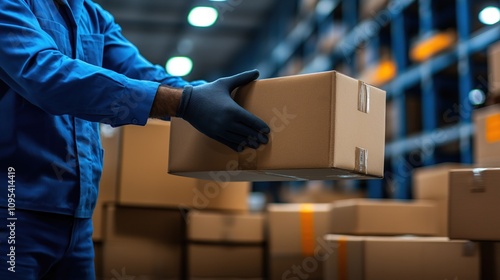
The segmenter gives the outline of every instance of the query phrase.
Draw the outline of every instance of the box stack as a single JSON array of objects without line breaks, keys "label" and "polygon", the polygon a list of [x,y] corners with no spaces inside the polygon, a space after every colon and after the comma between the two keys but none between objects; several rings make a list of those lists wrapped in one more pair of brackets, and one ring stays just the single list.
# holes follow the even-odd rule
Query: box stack
[{"label": "box stack", "polygon": [[119,128],[101,127],[101,139],[105,152],[103,173],[100,188],[99,199],[93,216],[94,228],[94,238],[96,252],[102,249],[102,259],[96,258],[96,269],[104,279],[117,279],[123,275],[138,277],[142,279],[181,279],[187,270],[182,266],[185,249],[185,213],[190,210],[205,211],[224,211],[228,213],[244,213],[248,211],[248,197],[250,189],[250,183],[230,183],[178,177],[167,173],[170,131],[170,123],[151,120],[145,127],[129,126]]},{"label": "box stack", "polygon": [[264,267],[264,218],[263,214],[230,214],[224,213],[192,211],[188,213],[188,225],[187,236],[188,244],[187,257],[188,279],[263,279],[265,274]]},{"label": "box stack", "polygon": [[327,203],[324,204],[319,203],[315,204],[269,204],[267,215],[268,213],[269,250],[268,254],[269,262],[269,280],[296,279],[293,277],[301,277],[297,279],[309,279],[314,280],[323,279],[323,261],[318,259],[325,255],[323,237],[328,231],[328,218],[331,205]]},{"label": "box stack", "polygon": [[489,48],[488,53],[488,59],[489,81],[489,94],[490,104],[496,103],[500,103],[500,43],[496,43]]}]

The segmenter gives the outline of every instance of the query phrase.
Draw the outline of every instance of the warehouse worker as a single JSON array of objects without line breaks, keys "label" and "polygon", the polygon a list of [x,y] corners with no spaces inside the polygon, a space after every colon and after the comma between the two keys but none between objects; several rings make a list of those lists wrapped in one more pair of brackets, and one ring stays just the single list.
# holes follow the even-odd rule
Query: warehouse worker
[{"label": "warehouse worker", "polygon": [[229,96],[232,90],[257,78],[258,72],[254,70],[210,83],[189,83],[177,77],[170,76],[160,67],[154,66],[143,58],[134,46],[122,36],[120,28],[113,20],[112,16],[90,0],[1,0],[0,5],[0,248],[0,279],[94,279],[91,215],[96,202],[102,166],[102,150],[100,144],[98,122],[117,126],[131,124],[144,125],[148,118],[165,118],[176,116],[185,119],[200,131],[237,151],[246,147],[257,148],[268,141],[269,127],[262,121],[237,105]]}]

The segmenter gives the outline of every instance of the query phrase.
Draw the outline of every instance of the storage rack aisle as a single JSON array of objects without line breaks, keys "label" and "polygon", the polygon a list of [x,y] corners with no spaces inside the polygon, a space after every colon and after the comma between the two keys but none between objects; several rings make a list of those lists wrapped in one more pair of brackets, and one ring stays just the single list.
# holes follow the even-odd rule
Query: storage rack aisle
[{"label": "storage rack aisle", "polygon": [[411,173],[414,168],[448,161],[467,163],[472,163],[472,135],[474,128],[471,122],[473,109],[481,105],[471,105],[470,92],[475,89],[488,92],[488,78],[486,49],[500,39],[500,25],[485,26],[478,19],[479,12],[487,5],[499,5],[499,1],[475,0],[452,0],[442,1],[420,0],[351,0],[289,1],[281,0],[266,29],[261,31],[256,42],[245,51],[252,55],[243,56],[235,62],[232,72],[255,67],[261,71],[261,78],[331,70],[337,70],[351,76],[359,78],[387,90],[387,123],[385,179],[354,183],[360,188],[367,188],[369,198],[386,198],[411,199]]}]

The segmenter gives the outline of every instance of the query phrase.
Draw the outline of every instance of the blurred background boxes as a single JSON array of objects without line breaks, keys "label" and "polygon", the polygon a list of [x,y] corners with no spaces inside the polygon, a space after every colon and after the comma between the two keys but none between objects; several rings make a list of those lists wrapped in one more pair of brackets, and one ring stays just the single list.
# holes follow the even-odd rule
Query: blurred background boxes
[{"label": "blurred background boxes", "polygon": [[450,174],[449,223],[449,232],[450,238],[459,239],[500,241],[500,209],[500,168],[478,168],[474,169],[453,170]]},{"label": "blurred background boxes", "polygon": [[263,214],[234,214],[218,212],[203,212],[193,211],[188,213],[187,220],[188,218],[187,241],[188,239],[187,264],[188,271],[187,274],[189,279],[253,279],[265,277],[264,250],[264,228],[265,220]]},{"label": "blurred background boxes", "polygon": [[425,279],[480,279],[480,255],[478,243],[466,241],[454,241],[441,237],[368,237],[333,235],[328,235],[324,238],[331,246],[332,250],[330,256],[325,264],[325,279],[334,280],[338,279],[355,280],[389,280],[412,279],[416,280]]},{"label": "blurred background boxes", "polygon": [[474,160],[477,165],[485,167],[500,167],[500,105],[492,105],[484,108],[480,110],[476,110],[474,114],[474,122],[476,126],[474,148]]},{"label": "blurred background boxes", "polygon": [[[301,270],[304,265],[308,265],[307,261],[315,255],[323,251],[322,242],[323,235],[328,234],[328,218],[331,204],[269,204],[267,209],[269,242],[268,246],[269,272],[269,276],[271,280],[287,279],[296,273],[293,268],[296,267]],[[306,273],[310,279],[322,279],[322,262],[316,262],[317,267]]]},{"label": "blurred background boxes", "polygon": [[434,236],[438,234],[438,225],[436,204],[431,201],[418,201],[406,202],[365,199],[353,199],[337,201],[332,204],[331,212],[329,233],[361,235],[402,235],[406,234]]},{"label": "blurred background boxes", "polygon": [[436,205],[437,211],[436,213],[438,221],[438,236],[448,236],[449,188],[450,185],[449,180],[450,175],[449,174],[451,170],[468,167],[466,165],[455,163],[446,163],[433,166],[415,169],[413,173],[413,195],[416,200],[432,200]]},{"label": "blurred background boxes", "polygon": [[105,233],[102,245],[103,273],[104,279],[115,278],[125,273],[131,277],[151,279],[179,279],[182,275],[183,268],[182,261],[184,246],[185,222],[180,211],[164,209],[129,207],[106,205],[105,210]]}]

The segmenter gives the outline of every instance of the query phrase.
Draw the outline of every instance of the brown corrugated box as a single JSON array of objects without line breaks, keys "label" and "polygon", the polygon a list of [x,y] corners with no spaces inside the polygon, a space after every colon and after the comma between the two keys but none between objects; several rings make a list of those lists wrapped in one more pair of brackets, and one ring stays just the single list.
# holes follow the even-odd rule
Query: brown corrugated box
[{"label": "brown corrugated box", "polygon": [[263,214],[254,213],[244,214],[237,214],[210,212],[190,211],[188,214],[188,240],[192,241],[211,242],[217,242],[230,243],[234,242],[239,243],[264,243],[264,224],[265,220]]},{"label": "brown corrugated box", "polygon": [[[168,165],[170,130],[170,122],[151,120],[144,126],[124,126],[110,139],[111,143],[105,146],[105,167],[101,185],[106,194],[99,193],[106,199],[100,197],[99,200],[115,201],[123,205],[182,208],[192,208],[200,210],[211,209],[219,210],[248,211],[248,205],[247,201],[250,188],[250,184],[246,182],[230,183],[200,180],[170,175],[167,173]],[[114,179],[117,172],[118,180]],[[102,136],[104,145],[105,138]]]},{"label": "brown corrugated box", "polygon": [[436,204],[431,201],[418,201],[404,202],[384,200],[360,199],[352,199],[332,203],[330,222],[331,226],[329,232],[339,234],[372,235],[395,235],[406,234],[425,235],[432,236],[438,234],[438,224]]},{"label": "brown corrugated box", "polygon": [[[272,280],[289,279],[294,275],[293,267],[301,267],[309,265],[308,261],[316,254],[321,254],[323,251],[323,243],[322,237],[328,232],[328,220],[331,204],[321,204],[269,204],[267,209],[268,213],[269,249],[269,274]],[[317,262],[317,268],[308,273],[309,279],[322,279],[322,262]]]},{"label": "brown corrugated box", "polygon": [[188,274],[189,279],[199,278],[228,279],[250,279],[263,277],[264,255],[264,250],[262,246],[207,244],[188,244]]},{"label": "brown corrugated box", "polygon": [[415,199],[420,200],[430,200],[435,201],[436,205],[439,222],[438,236],[448,236],[448,216],[449,182],[449,172],[454,169],[464,168],[466,165],[455,163],[447,163],[415,169],[412,180],[413,180],[413,194]]},{"label": "brown corrugated box", "polygon": [[360,18],[363,19],[370,18],[374,18],[378,13],[381,10],[387,6],[388,0],[361,0],[359,5],[360,9]]},{"label": "brown corrugated box", "polygon": [[319,73],[259,80],[242,87],[234,93],[236,102],[269,124],[271,129],[270,142],[257,150],[248,149],[238,153],[200,133],[185,121],[174,117],[172,121],[169,173],[206,179],[218,179],[224,181],[317,180],[379,178],[383,177],[386,92],[334,71]]},{"label": "brown corrugated box", "polygon": [[489,88],[490,94],[497,96],[500,95],[500,43],[493,44],[488,50],[488,60],[489,80]]},{"label": "brown corrugated box", "polygon": [[475,125],[474,148],[474,160],[475,164],[486,167],[500,167],[500,105],[492,105],[475,111],[473,116]]},{"label": "brown corrugated box", "polygon": [[211,278],[219,279],[234,278],[242,279],[253,278],[264,278],[264,218],[263,214],[238,214],[210,212],[190,211],[187,216],[188,227],[187,231],[188,245],[188,259],[187,263],[188,271],[188,275],[190,279],[198,278],[202,279]]},{"label": "brown corrugated box", "polygon": [[396,280],[449,279],[466,279],[471,280],[480,279],[480,256],[478,244],[466,241],[451,241],[444,237],[364,237],[333,235],[328,235],[324,237],[330,245],[328,250],[329,254],[325,264],[325,279],[334,280],[338,279],[349,280]]},{"label": "brown corrugated box", "polygon": [[120,149],[121,129],[102,124],[100,127],[101,128],[100,137],[103,150],[104,148],[103,170],[99,186],[99,192],[98,197],[92,218],[93,224],[93,241],[101,241],[103,238],[103,208],[105,203],[115,202],[116,198],[118,174],[119,158]]},{"label": "brown corrugated box", "polygon": [[449,234],[450,238],[463,239],[500,241],[500,168],[477,168],[473,169],[451,170],[450,177]]},{"label": "brown corrugated box", "polygon": [[106,279],[123,277],[123,274],[136,278],[147,277],[154,279],[179,279],[182,275],[181,266],[184,229],[185,222],[180,211],[176,210],[145,208],[125,207],[106,205],[105,223],[106,227],[103,243],[103,265],[104,275]]}]

